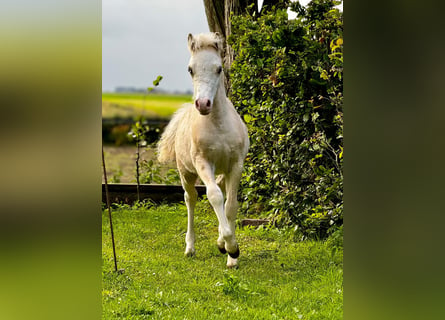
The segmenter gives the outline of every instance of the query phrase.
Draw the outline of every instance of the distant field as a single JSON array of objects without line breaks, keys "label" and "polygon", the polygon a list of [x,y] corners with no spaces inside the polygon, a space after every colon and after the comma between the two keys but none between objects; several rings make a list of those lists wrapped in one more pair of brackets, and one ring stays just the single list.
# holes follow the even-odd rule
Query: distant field
[{"label": "distant field", "polygon": [[141,116],[152,118],[170,118],[173,113],[184,103],[191,102],[192,98],[190,95],[178,95],[158,94],[126,93],[122,94],[118,93],[102,93],[102,118],[109,118],[121,117],[126,118],[135,118]]}]

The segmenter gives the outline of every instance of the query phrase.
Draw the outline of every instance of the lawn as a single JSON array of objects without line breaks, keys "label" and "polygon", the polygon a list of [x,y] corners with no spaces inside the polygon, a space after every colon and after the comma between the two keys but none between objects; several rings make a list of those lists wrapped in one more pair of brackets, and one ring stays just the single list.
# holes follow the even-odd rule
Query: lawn
[{"label": "lawn", "polygon": [[103,245],[103,288],[102,292],[103,310],[103,319],[321,319],[342,319],[343,286],[342,235],[337,233],[326,241],[300,241],[291,229],[261,228],[255,229],[251,227],[237,228],[237,237],[240,247],[239,269],[226,269],[226,256],[221,255],[216,247],[217,229],[217,220],[207,201],[200,201],[196,209],[195,223],[197,255],[193,258],[184,257],[187,212],[184,204],[154,206],[142,203],[131,207],[123,205],[114,207],[113,220],[119,269],[124,269],[123,273],[114,272],[113,258],[107,211],[103,211],[102,221]]},{"label": "lawn", "polygon": [[133,118],[139,116],[143,116],[149,118],[170,118],[173,113],[183,104],[187,102],[191,102],[192,98],[190,95],[158,94],[128,93],[102,93],[102,118],[124,117],[123,118],[129,117]]}]

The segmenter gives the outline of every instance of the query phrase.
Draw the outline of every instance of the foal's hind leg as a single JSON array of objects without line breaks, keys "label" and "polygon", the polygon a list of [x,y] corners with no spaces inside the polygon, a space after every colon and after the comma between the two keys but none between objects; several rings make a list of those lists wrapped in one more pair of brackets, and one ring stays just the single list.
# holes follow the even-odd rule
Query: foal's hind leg
[{"label": "foal's hind leg", "polygon": [[196,181],[197,176],[193,174],[180,172],[181,182],[185,191],[184,196],[187,208],[188,216],[188,221],[186,237],[186,245],[185,256],[195,256],[195,249],[194,244],[195,240],[194,225],[194,211],[195,205],[197,201],[197,192],[194,185]]}]

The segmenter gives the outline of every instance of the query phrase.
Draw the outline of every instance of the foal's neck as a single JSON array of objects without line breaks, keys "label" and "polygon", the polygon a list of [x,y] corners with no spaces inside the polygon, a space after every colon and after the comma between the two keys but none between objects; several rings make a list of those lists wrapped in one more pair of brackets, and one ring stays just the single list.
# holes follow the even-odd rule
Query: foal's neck
[{"label": "foal's neck", "polygon": [[224,84],[224,79],[222,75],[220,81],[219,86],[216,92],[213,104],[213,109],[214,109],[210,115],[214,118],[222,118],[225,113],[226,113],[225,109],[227,108],[227,99],[226,92]]}]

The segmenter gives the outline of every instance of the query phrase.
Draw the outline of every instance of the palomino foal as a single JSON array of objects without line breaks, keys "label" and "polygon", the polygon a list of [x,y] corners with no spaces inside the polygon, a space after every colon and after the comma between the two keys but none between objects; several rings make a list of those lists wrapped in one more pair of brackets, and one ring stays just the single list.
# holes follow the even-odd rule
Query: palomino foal
[{"label": "palomino foal", "polygon": [[235,223],[238,207],[237,192],[245,158],[249,147],[249,141],[246,127],[230,101],[226,96],[222,68],[222,39],[216,32],[208,34],[188,35],[188,47],[191,54],[188,70],[192,78],[194,89],[194,104],[186,104],[176,112],[163,134],[158,145],[158,158],[161,163],[176,160],[177,166],[185,193],[185,200],[188,212],[188,226],[186,236],[186,247],[185,254],[192,257],[195,253],[194,210],[197,199],[195,185],[198,175],[206,187],[207,196],[217,216],[219,223],[219,236],[217,240],[218,249],[224,254],[228,252],[227,267],[236,267],[239,254],[239,248],[235,236]]}]

